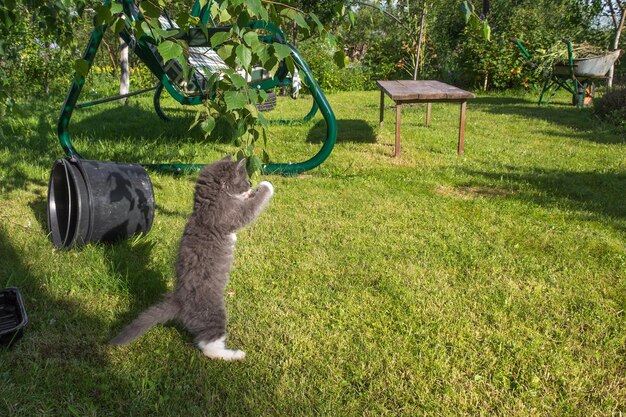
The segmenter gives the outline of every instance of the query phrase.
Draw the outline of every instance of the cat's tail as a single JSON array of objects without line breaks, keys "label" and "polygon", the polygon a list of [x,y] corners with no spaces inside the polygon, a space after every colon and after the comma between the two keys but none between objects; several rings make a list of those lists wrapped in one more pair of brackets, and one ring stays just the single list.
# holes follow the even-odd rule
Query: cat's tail
[{"label": "cat's tail", "polygon": [[119,334],[108,342],[112,345],[121,345],[129,343],[142,335],[155,324],[164,323],[175,318],[179,311],[179,305],[171,297],[167,296],[164,300],[159,303],[154,305],[143,312],[132,322],[122,330]]}]

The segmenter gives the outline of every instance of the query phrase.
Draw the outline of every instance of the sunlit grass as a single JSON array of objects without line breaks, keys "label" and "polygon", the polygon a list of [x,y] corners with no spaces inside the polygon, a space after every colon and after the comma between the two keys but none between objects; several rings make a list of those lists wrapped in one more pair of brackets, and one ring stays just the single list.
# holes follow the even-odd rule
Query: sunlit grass
[{"label": "sunlit grass", "polygon": [[[104,342],[171,287],[178,240],[191,207],[194,177],[151,172],[157,207],[152,231],[147,236],[111,246],[95,245],[67,252],[55,250],[46,235],[45,206],[49,170],[61,151],[54,134],[61,99],[23,103],[22,112],[1,121],[0,174],[0,286],[18,286],[24,295],[31,322],[22,340],[12,350],[0,349],[0,415],[156,415],[242,416],[353,415],[507,415],[619,415],[626,412],[626,135],[598,122],[590,111],[571,108],[563,95],[551,107],[537,108],[534,96],[483,96],[469,103],[464,158],[456,155],[459,105],[434,104],[431,128],[425,128],[425,108],[418,106],[403,110],[402,158],[393,158],[394,112],[388,99],[383,130],[378,129],[378,92],[330,94],[329,100],[338,120],[339,136],[334,152],[321,167],[298,177],[269,176],[277,194],[257,223],[240,232],[231,283],[228,288],[229,344],[249,353],[241,364],[206,360],[178,326],[158,326],[129,347],[111,348]],[[111,103],[76,113],[71,129],[77,149],[91,159],[136,162],[210,162],[233,150],[229,145],[208,143],[199,132],[187,130],[194,112],[177,109],[173,123],[160,122],[146,97],[123,107]],[[271,125],[268,151],[276,162],[300,161],[314,155],[324,139],[323,118],[301,125]],[[282,99],[269,119],[300,118],[310,109],[310,101]]]}]

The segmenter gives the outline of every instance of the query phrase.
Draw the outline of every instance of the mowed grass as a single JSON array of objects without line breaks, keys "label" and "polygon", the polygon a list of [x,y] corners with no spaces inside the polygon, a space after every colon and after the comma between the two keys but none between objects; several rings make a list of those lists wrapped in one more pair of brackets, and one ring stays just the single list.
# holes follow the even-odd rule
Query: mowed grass
[{"label": "mowed grass", "polygon": [[[481,96],[468,105],[465,156],[456,156],[459,105],[434,104],[431,128],[425,128],[425,108],[418,106],[403,110],[402,157],[393,159],[394,111],[388,98],[383,129],[378,130],[378,92],[329,94],[340,127],[336,149],[321,167],[297,177],[267,176],[277,191],[269,207],[254,224],[239,233],[235,264],[226,296],[229,315],[229,344],[249,354],[243,362],[229,363],[207,360],[178,325],[157,326],[136,342],[124,347],[108,347],[107,340],[173,286],[177,245],[191,207],[195,177],[151,172],[157,204],[153,229],[146,236],[112,245],[93,244],[79,250],[58,251],[48,241],[45,214],[48,175],[53,162],[62,152],[55,136],[55,122],[62,99],[24,102],[19,113],[1,120],[0,162],[0,287],[19,286],[31,320],[22,340],[11,349],[0,349],[0,416],[418,416],[619,416],[626,412],[626,134],[597,121],[591,112],[567,106],[568,96],[561,96],[548,108],[537,108],[534,96]],[[187,130],[194,112],[170,108],[174,122],[160,122],[146,97],[123,107],[114,103],[76,112],[71,129],[76,148],[91,159],[133,162],[211,162],[234,148],[206,141],[200,132]],[[268,150],[276,162],[299,161],[314,155],[324,138],[325,126],[319,114],[310,124],[271,126]],[[281,99],[270,119],[302,117],[310,107],[310,100]]]}]

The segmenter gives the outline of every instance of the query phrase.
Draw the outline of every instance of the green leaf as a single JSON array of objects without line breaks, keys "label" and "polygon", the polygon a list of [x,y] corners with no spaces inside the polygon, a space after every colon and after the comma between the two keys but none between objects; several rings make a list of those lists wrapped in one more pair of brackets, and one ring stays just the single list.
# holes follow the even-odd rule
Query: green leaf
[{"label": "green leaf", "polygon": [[245,105],[245,109],[255,118],[257,117],[258,111],[257,107],[254,105],[249,103]]},{"label": "green leaf", "polygon": [[248,9],[253,15],[258,17],[262,19],[263,20],[268,20],[269,16],[267,11],[263,6],[260,0],[246,0],[246,5]]},{"label": "green leaf", "polygon": [[473,15],[471,15],[469,19],[469,23],[472,30],[477,31],[478,31],[480,26],[480,22],[477,16]]},{"label": "green leaf", "polygon": [[281,44],[275,43],[277,44],[273,44],[276,53],[275,55],[278,60],[282,60],[283,59],[291,54],[291,49],[289,46]]},{"label": "green leaf", "polygon": [[331,47],[335,47],[337,43],[337,38],[332,33],[328,32],[326,34],[326,40],[330,45]]},{"label": "green leaf", "polygon": [[263,65],[264,68],[271,74],[275,74],[276,70],[278,69],[279,63],[275,56],[271,56]]},{"label": "green leaf", "polygon": [[285,62],[290,73],[293,74],[295,73],[295,63],[292,57],[290,56],[285,59]]},{"label": "green leaf", "polygon": [[181,50],[181,54],[175,57],[175,58],[181,67],[183,75],[184,80],[187,82],[190,80],[193,72],[193,68],[190,69],[186,59]]},{"label": "green leaf", "polygon": [[140,3],[140,8],[143,15],[147,17],[156,19],[160,16],[162,11],[158,4],[157,4],[152,0],[145,0]]},{"label": "green leaf", "polygon": [[152,32],[157,34],[159,37],[164,38],[169,38],[179,34],[179,30],[166,30],[159,27],[152,27]]},{"label": "green leaf", "polygon": [[490,36],[491,30],[487,20],[484,20],[483,23],[482,30],[484,38],[488,41],[490,40]]},{"label": "green leaf", "polygon": [[108,22],[111,18],[111,12],[110,8],[103,5],[102,5],[95,8],[96,14],[96,15],[94,20],[95,26],[99,26]]},{"label": "green leaf", "polygon": [[316,25],[318,31],[320,34],[324,30],[324,26],[319,19],[318,16],[313,13],[309,13],[309,16],[313,21]]},{"label": "green leaf", "polygon": [[469,20],[473,13],[473,6],[466,0],[460,4],[461,11],[464,16],[466,23],[467,24]]},{"label": "green leaf", "polygon": [[239,28],[238,32],[240,36],[244,37],[243,36],[243,33],[251,20],[250,16],[246,10],[244,10],[239,13],[237,17],[235,31],[238,27]]},{"label": "green leaf", "polygon": [[256,173],[260,171],[262,165],[262,161],[261,160],[258,156],[253,154],[253,155],[249,156],[246,162],[246,169],[248,173],[249,176],[253,176]]},{"label": "green leaf", "polygon": [[118,17],[117,19],[116,17],[114,24],[113,23],[113,28],[115,33],[120,33],[125,27],[125,20],[122,19]]},{"label": "green leaf", "polygon": [[230,39],[230,32],[218,32],[211,36],[210,41],[212,47],[215,48],[222,44],[228,40]]},{"label": "green leaf", "polygon": [[246,44],[252,48],[259,44],[258,35],[255,31],[249,31],[244,34],[243,38]]},{"label": "green leaf", "polygon": [[256,49],[255,50],[256,55],[258,56],[260,60],[262,65],[266,65],[265,64],[270,58],[271,57],[269,47],[271,46],[264,43],[259,42]]},{"label": "green leaf", "polygon": [[343,51],[341,50],[337,50],[333,55],[333,60],[338,67],[340,68],[344,68],[345,66],[345,56]]},{"label": "green leaf", "polygon": [[246,121],[245,119],[239,118],[236,124],[236,129],[235,133],[237,138],[241,137],[245,134],[247,130],[247,126]]},{"label": "green leaf", "polygon": [[229,76],[232,82],[232,84],[235,88],[239,89],[247,85],[247,82],[245,78],[239,74],[233,71],[229,72]]},{"label": "green leaf", "polygon": [[220,57],[226,62],[228,63],[231,59],[234,50],[234,46],[232,45],[225,45],[219,48],[216,51]]},{"label": "green leaf", "polygon": [[235,52],[237,57],[238,62],[241,64],[244,69],[248,70],[251,64],[252,54],[250,48],[243,44],[239,44],[236,48]]},{"label": "green leaf", "polygon": [[183,49],[178,43],[166,40],[159,44],[157,49],[163,60],[165,63],[171,59],[176,58],[182,55]]},{"label": "green leaf", "polygon": [[299,27],[309,30],[310,28],[306,21],[305,22],[304,16],[300,13],[296,13],[294,17],[294,20]]},{"label": "green leaf", "polygon": [[212,132],[216,125],[216,121],[215,120],[211,115],[207,115],[205,120],[201,123],[201,128],[205,133],[205,137],[209,135]]},{"label": "green leaf", "polygon": [[[270,125],[269,124],[262,112],[260,112],[257,114],[257,118],[258,124],[264,128],[266,128]],[[264,136],[265,134],[265,130],[263,130]]]},{"label": "green leaf", "polygon": [[228,12],[228,11],[224,9],[225,10],[221,10],[219,14],[219,21],[222,22],[226,22],[230,21],[232,17]]},{"label": "green leaf", "polygon": [[200,117],[205,113],[205,109],[203,108],[201,109],[196,111],[196,115],[195,116],[194,121],[190,126],[188,130],[189,131],[191,131],[194,127],[200,123]]},{"label": "green leaf", "polygon": [[89,64],[87,60],[80,58],[82,59],[76,59],[74,63],[74,68],[76,72],[76,76],[83,77],[87,75],[89,71]]},{"label": "green leaf", "polygon": [[115,14],[122,13],[123,9],[123,8],[122,4],[116,2],[112,2],[110,6],[110,8],[111,14]]},{"label": "green leaf", "polygon": [[247,98],[245,94],[239,91],[226,91],[224,94],[224,99],[226,103],[227,107],[227,112],[235,109],[243,109],[248,102]]},{"label": "green leaf", "polygon": [[145,34],[150,37],[154,37],[155,35],[154,31],[153,33],[153,28],[145,21],[141,21],[140,27],[141,29],[141,34]]},{"label": "green leaf", "polygon": [[298,14],[296,10],[290,8],[286,8],[280,11],[280,15],[287,18],[291,20],[294,20],[296,15]]},{"label": "green leaf", "polygon": [[355,24],[355,17],[353,12],[351,10],[348,14],[349,21],[351,26],[354,26]]}]

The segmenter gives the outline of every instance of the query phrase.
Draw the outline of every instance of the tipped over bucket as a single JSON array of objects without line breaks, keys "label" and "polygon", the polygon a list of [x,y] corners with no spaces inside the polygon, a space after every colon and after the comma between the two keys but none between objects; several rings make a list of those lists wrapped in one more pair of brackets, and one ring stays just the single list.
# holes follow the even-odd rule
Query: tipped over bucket
[{"label": "tipped over bucket", "polygon": [[149,232],[154,216],[154,194],[152,184],[146,170],[141,165],[85,160],[72,157],[56,160],[52,169],[49,183],[47,211],[48,225],[53,244],[60,248],[69,248],[91,242],[111,242],[127,238],[135,234]]}]

